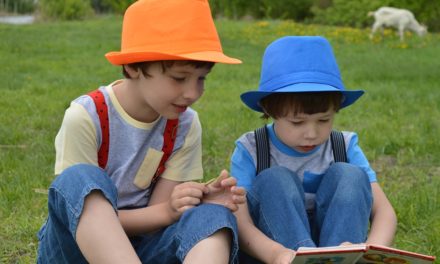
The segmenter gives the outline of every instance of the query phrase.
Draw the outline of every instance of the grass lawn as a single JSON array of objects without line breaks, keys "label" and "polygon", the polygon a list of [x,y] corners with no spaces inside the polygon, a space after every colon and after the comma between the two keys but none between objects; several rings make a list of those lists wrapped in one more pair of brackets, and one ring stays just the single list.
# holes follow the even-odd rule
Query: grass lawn
[{"label": "grass lawn", "polygon": [[[199,112],[203,128],[203,157],[207,179],[216,176],[221,168],[228,168],[228,159],[234,147],[234,141],[243,133],[264,124],[257,114],[247,109],[238,98],[241,93],[257,87],[262,54],[266,45],[277,38],[286,35],[323,35],[329,39],[334,48],[346,87],[350,89],[365,89],[366,93],[359,102],[337,114],[336,127],[341,130],[353,130],[359,134],[361,146],[377,172],[380,183],[397,211],[399,222],[395,247],[440,256],[440,140],[439,136],[440,116],[440,34],[430,34],[422,40],[416,36],[407,36],[407,42],[401,44],[393,33],[386,31],[383,39],[375,38],[372,42],[368,38],[368,30],[296,24],[292,22],[268,21],[242,22],[219,20],[217,24],[225,52],[244,61],[243,65],[217,65],[208,77],[206,93],[193,107]],[[64,111],[72,99],[122,76],[118,67],[111,66],[103,56],[107,51],[119,49],[121,17],[102,17],[84,22],[68,22],[27,25],[0,25],[0,255],[0,263],[35,263],[37,244],[36,234],[47,214],[47,196],[45,192],[53,179],[54,149],[54,138],[61,123]]]}]

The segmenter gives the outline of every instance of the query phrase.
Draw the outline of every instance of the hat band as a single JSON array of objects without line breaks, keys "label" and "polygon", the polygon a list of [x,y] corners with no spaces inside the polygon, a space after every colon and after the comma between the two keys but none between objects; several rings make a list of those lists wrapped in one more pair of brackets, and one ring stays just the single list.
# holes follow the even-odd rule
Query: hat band
[{"label": "hat band", "polygon": [[152,52],[169,54],[176,55],[190,53],[198,52],[213,51],[222,52],[222,48],[217,41],[205,39],[197,39],[192,41],[199,43],[200,48],[188,47],[191,42],[186,40],[177,40],[172,42],[152,43],[141,44],[134,46],[129,47],[126,45],[121,47],[121,53],[146,52]]},{"label": "hat band", "polygon": [[346,89],[345,88],[340,77],[330,74],[321,72],[311,71],[309,72],[297,72],[289,74],[285,74],[281,76],[275,76],[271,79],[264,81],[260,82],[259,91],[273,91],[277,90],[286,86],[293,85],[299,83],[315,83],[329,85],[334,87],[342,91]]}]

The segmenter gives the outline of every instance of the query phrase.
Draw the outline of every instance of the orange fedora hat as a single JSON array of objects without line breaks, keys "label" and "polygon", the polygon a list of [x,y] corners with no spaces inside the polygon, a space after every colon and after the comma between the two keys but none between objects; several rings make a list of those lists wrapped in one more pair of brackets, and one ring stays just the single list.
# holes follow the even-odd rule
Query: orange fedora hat
[{"label": "orange fedora hat", "polygon": [[118,65],[147,61],[170,60],[194,60],[233,64],[242,63],[239,59],[232,58],[227,56],[223,53],[219,37],[212,17],[210,8],[207,0],[139,0],[130,6],[125,12],[122,29],[121,51],[117,52],[110,52],[105,55],[110,63]]}]

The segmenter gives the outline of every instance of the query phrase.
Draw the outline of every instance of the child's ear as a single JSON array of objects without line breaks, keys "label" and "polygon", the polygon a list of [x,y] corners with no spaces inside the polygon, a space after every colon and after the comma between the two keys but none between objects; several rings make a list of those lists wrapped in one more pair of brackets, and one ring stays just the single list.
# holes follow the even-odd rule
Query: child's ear
[{"label": "child's ear", "polygon": [[139,68],[135,69],[128,65],[123,65],[125,72],[129,75],[131,79],[135,79],[139,78],[140,72],[141,70]]}]

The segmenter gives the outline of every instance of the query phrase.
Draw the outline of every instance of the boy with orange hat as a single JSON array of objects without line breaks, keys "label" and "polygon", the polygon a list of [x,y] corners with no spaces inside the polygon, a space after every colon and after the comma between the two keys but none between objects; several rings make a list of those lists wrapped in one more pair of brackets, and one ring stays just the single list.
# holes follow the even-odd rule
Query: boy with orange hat
[{"label": "boy with orange hat", "polygon": [[236,180],[223,171],[215,182],[209,184],[194,182],[203,178],[203,171],[201,163],[201,129],[197,113],[189,107],[200,98],[204,89],[204,79],[215,63],[238,64],[239,60],[224,56],[207,0],[139,0],[129,7],[124,16],[122,35],[121,51],[107,53],[106,58],[113,64],[122,66],[125,78],[74,100],[66,111],[62,125],[55,139],[56,153],[55,173],[57,177],[49,189],[49,216],[39,233],[38,263],[207,263],[220,263],[235,262],[237,253],[237,227],[233,213],[245,200],[245,190],[236,186]]}]

